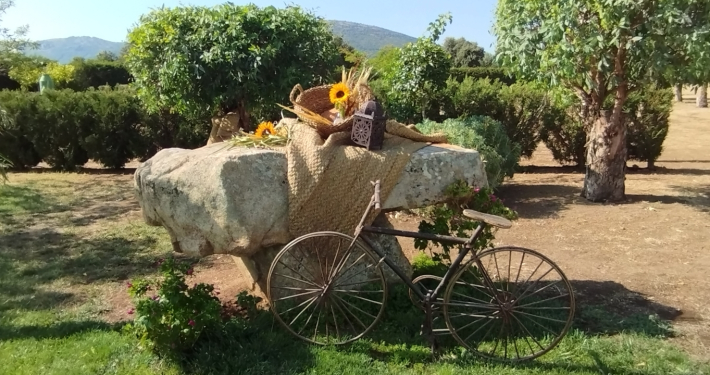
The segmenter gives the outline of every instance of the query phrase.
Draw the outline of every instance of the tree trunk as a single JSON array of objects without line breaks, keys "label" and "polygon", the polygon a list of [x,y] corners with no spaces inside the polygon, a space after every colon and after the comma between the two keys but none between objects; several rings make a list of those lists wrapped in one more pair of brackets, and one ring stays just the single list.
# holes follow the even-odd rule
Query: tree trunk
[{"label": "tree trunk", "polygon": [[236,111],[239,116],[239,127],[246,132],[253,130],[250,123],[249,115],[246,110],[245,100],[241,100],[237,106]]},{"label": "tree trunk", "polygon": [[678,83],[674,85],[674,89],[675,97],[676,102],[681,102],[683,101],[682,94],[682,84]]},{"label": "tree trunk", "polygon": [[587,136],[587,160],[586,171],[582,196],[591,201],[597,202],[602,201],[619,201],[625,199],[625,174],[627,149],[626,148],[626,129],[623,119],[620,115],[613,116],[611,111],[601,111],[593,121]]},{"label": "tree trunk", "polygon": [[708,85],[706,82],[705,84],[699,85],[696,98],[696,106],[700,108],[707,108],[708,106],[707,95],[707,91]]}]

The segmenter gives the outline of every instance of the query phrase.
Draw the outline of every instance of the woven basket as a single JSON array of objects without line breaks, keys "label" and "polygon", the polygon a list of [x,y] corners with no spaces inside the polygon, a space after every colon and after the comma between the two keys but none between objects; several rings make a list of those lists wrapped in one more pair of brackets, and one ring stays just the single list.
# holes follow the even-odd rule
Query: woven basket
[{"label": "woven basket", "polygon": [[[314,87],[304,91],[301,85],[297,84],[293,89],[290,95],[290,100],[294,106],[294,109],[297,115],[304,108],[315,113],[320,114],[335,107],[330,101],[329,93],[333,85],[326,85]],[[316,129],[322,138],[326,138],[331,134],[350,130],[354,122],[352,114],[337,125],[327,125],[313,121],[304,116],[298,115],[299,119],[304,123]],[[358,99],[358,105],[372,98],[371,91],[366,87],[360,87],[361,96]]]}]

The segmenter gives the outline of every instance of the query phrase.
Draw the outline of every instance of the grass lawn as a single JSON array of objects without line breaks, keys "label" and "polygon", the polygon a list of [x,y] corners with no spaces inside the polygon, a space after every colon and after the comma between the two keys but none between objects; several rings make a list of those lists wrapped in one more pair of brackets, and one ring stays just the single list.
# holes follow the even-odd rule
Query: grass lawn
[{"label": "grass lawn", "polygon": [[161,359],[137,346],[137,340],[121,332],[129,306],[124,285],[131,277],[155,274],[155,261],[171,252],[170,240],[164,230],[144,225],[132,196],[131,176],[46,173],[10,174],[11,183],[0,187],[0,374],[181,374],[185,373],[266,374],[693,374],[710,374],[710,365],[694,359],[666,339],[674,334],[670,324],[656,317],[642,314],[618,316],[602,305],[579,305],[574,328],[555,350],[531,363],[513,366],[485,363],[454,345],[447,345],[441,358],[433,359],[418,332],[422,317],[401,288],[395,288],[384,319],[368,337],[346,347],[339,348],[310,346],[290,337],[266,311],[248,321],[234,318],[217,332],[206,332],[192,352],[176,360]]}]

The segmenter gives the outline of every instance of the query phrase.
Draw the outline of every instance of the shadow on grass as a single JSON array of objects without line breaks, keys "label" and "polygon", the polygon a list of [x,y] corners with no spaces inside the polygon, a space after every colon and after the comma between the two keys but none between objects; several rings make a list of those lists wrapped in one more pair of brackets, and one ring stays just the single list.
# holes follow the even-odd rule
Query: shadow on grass
[{"label": "shadow on grass", "polygon": [[0,341],[18,339],[32,339],[36,340],[49,339],[59,339],[69,337],[83,332],[99,330],[108,331],[115,330],[120,330],[123,324],[110,324],[105,322],[88,320],[86,321],[68,321],[56,323],[49,325],[36,325],[15,327],[6,325],[0,326]]},{"label": "shadow on grass", "polygon": [[[438,336],[444,357],[434,358],[427,347],[426,339],[419,334],[424,314],[412,305],[403,286],[397,284],[392,289],[382,321],[364,338],[349,345],[334,347],[318,347],[301,341],[292,336],[276,322],[268,311],[263,311],[252,321],[232,320],[219,331],[203,335],[195,349],[178,362],[187,373],[300,373],[313,368],[316,355],[321,362],[327,358],[341,356],[356,357],[368,361],[376,360],[398,364],[429,363],[449,361],[452,353],[458,358],[453,360],[456,365],[468,362],[480,364],[483,360],[469,354],[461,356],[462,350],[451,336]],[[648,300],[642,295],[613,282],[574,281],[573,285],[578,296],[578,308],[570,335],[589,337],[613,335],[621,332],[653,337],[667,337],[672,335],[669,320],[679,316],[678,310]],[[556,371],[597,373],[606,366],[599,357],[593,366],[560,360],[553,363],[534,361],[510,366],[511,368]],[[625,372],[609,367],[605,373],[612,374],[621,374]],[[445,328],[445,323],[440,320],[435,328]]]},{"label": "shadow on grass", "polygon": [[0,246],[3,250],[0,259],[0,312],[15,309],[33,310],[48,309],[73,299],[71,293],[52,292],[44,291],[40,287],[58,280],[72,284],[84,285],[99,281],[116,281],[155,272],[154,264],[159,256],[152,250],[158,240],[151,236],[133,237],[109,234],[92,238],[84,238],[71,233],[61,233],[47,227],[0,235]]}]

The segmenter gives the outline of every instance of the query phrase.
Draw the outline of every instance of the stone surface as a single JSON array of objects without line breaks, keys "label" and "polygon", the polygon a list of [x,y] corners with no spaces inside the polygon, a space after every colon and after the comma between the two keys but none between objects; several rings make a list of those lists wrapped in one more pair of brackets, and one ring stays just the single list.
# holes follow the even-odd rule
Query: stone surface
[{"label": "stone surface", "polygon": [[288,183],[286,173],[286,158],[282,152],[251,148],[236,148],[224,143],[217,143],[194,150],[170,149],[162,150],[137,168],[134,178],[136,193],[145,221],[152,225],[162,225],[169,233],[176,251],[206,256],[216,252],[248,257],[262,248],[286,243],[291,239],[288,230]]},{"label": "stone surface", "polygon": [[[283,151],[233,147],[225,143],[216,143],[195,150],[167,149],[161,151],[137,168],[134,178],[136,194],[146,223],[165,227],[170,235],[175,251],[205,256],[215,253],[233,254],[244,273],[250,274],[254,281],[254,288],[262,288],[271,262],[282,246],[291,240],[288,230],[288,194],[287,161]],[[413,155],[394,190],[383,204],[383,210],[388,211],[419,208],[440,202],[444,199],[444,189],[460,178],[475,186],[487,186],[484,169],[478,152],[447,145],[424,147]],[[384,252],[407,273],[411,275],[411,268],[396,239],[389,236],[373,236]],[[391,226],[382,214],[374,224],[384,226]],[[386,269],[388,279],[393,280],[394,274]]]}]

